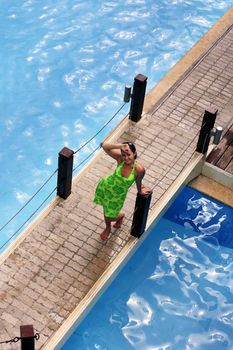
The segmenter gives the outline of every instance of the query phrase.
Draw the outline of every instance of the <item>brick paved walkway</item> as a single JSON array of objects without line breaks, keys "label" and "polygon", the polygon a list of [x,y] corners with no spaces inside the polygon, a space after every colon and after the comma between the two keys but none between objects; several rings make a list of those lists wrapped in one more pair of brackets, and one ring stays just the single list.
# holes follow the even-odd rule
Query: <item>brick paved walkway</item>
[{"label": "brick paved walkway", "polygon": [[[124,246],[129,239],[129,231],[136,192],[135,187],[130,190],[125,206],[127,217],[124,228],[115,232],[106,243],[100,242],[99,235],[103,228],[102,213],[101,208],[92,203],[93,194],[97,183],[102,176],[111,173],[115,167],[114,161],[102,154],[86,175],[74,184],[73,191],[67,201],[62,200],[3,263],[0,267],[0,341],[19,335],[19,326],[23,324],[33,324],[36,332],[41,334],[40,340],[35,344],[39,350],[47,339],[55,332],[74,309]],[[182,170],[193,153],[196,143],[196,136],[200,128],[203,111],[213,104],[218,108],[219,112],[216,124],[226,127],[232,118],[231,114],[233,97],[233,29],[230,29],[197,65],[178,83],[174,89],[148,112],[137,125],[130,124],[128,128],[121,136],[119,140],[130,140],[136,143],[140,160],[145,165],[147,172],[144,183],[149,186],[155,186],[152,205],[163,195]],[[0,348],[4,350],[19,349],[19,344],[3,344]]]}]

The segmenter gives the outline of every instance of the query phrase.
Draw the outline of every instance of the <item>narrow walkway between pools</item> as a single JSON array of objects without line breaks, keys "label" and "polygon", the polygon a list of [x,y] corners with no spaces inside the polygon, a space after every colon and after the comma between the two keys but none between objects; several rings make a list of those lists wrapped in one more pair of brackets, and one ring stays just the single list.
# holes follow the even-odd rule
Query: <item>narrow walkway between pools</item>
[{"label": "narrow walkway between pools", "polygon": [[[41,349],[48,339],[54,334],[82,300],[107,268],[130,240],[137,240],[129,235],[136,196],[136,185],[131,188],[125,204],[126,219],[122,228],[113,230],[113,234],[108,241],[102,242],[99,236],[104,227],[101,208],[93,203],[93,199],[95,188],[100,178],[112,172],[117,164],[101,151],[84,173],[75,180],[72,189],[72,193],[67,200],[59,200],[57,204],[48,214],[20,243],[2,262],[0,268],[0,342],[19,335],[19,326],[31,324],[40,335],[40,339],[36,343],[36,349]],[[166,192],[184,169],[194,153],[202,121],[203,112],[211,106],[215,106],[218,110],[216,125],[222,126],[225,132],[232,122],[233,100],[233,13],[232,8],[206,35],[168,74],[147,96],[145,104],[145,112],[141,120],[136,124],[126,120],[122,122],[123,127],[114,131],[112,135],[118,141],[131,141],[136,144],[140,161],[146,167],[145,185],[154,188],[151,206],[151,211],[155,208],[158,201]],[[20,348],[17,343],[0,344],[0,349],[8,350]]]}]

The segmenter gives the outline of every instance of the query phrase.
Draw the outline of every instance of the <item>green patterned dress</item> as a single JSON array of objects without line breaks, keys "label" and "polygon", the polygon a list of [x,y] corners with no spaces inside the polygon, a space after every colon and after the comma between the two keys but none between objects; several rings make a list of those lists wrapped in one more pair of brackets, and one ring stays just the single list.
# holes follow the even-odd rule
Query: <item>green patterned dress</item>
[{"label": "green patterned dress", "polygon": [[123,161],[116,169],[112,175],[102,178],[98,184],[96,189],[94,201],[95,203],[103,206],[104,211],[104,215],[107,217],[114,218],[118,216],[123,206],[128,190],[135,180],[135,171],[136,161],[135,159],[133,169],[128,177],[122,177],[122,169],[124,165]]}]

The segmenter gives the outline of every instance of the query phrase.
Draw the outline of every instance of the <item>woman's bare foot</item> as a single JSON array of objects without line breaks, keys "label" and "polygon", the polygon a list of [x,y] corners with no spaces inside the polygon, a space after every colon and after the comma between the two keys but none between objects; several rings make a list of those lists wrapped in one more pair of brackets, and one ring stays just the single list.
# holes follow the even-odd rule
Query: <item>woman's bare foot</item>
[{"label": "woman's bare foot", "polygon": [[101,240],[105,241],[106,240],[107,240],[110,234],[110,230],[111,231],[109,228],[105,228],[105,229],[100,235]]},{"label": "woman's bare foot", "polygon": [[125,218],[125,213],[123,213],[119,215],[120,217],[113,226],[115,228],[121,228],[123,222],[124,216]]}]

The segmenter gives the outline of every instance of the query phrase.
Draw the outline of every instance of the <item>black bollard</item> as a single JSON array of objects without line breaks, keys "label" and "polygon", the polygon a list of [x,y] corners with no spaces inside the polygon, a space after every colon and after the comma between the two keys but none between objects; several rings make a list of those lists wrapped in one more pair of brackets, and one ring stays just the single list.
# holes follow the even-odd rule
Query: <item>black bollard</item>
[{"label": "black bollard", "polygon": [[151,200],[152,196],[152,194],[145,196],[140,195],[138,192],[135,205],[134,213],[131,230],[131,235],[138,238],[144,233],[146,225]]},{"label": "black bollard", "polygon": [[20,326],[20,334],[21,346],[21,350],[35,350],[35,337],[33,327],[32,325],[22,325],[24,326]]},{"label": "black bollard", "polygon": [[204,114],[201,128],[197,145],[196,150],[198,152],[204,154],[207,152],[209,144],[211,137],[211,132],[214,126],[218,110],[214,108],[210,108],[209,110],[205,110],[205,112]]},{"label": "black bollard", "polygon": [[69,196],[71,192],[72,180],[73,160],[73,158],[74,152],[70,149],[66,147],[65,147],[59,152],[58,164],[58,168],[57,189],[57,195],[64,199],[65,199]]},{"label": "black bollard", "polygon": [[135,122],[138,122],[141,118],[143,107],[145,95],[147,82],[147,77],[141,74],[138,74],[134,79],[133,92],[131,98],[131,103],[129,115],[129,119]]}]

